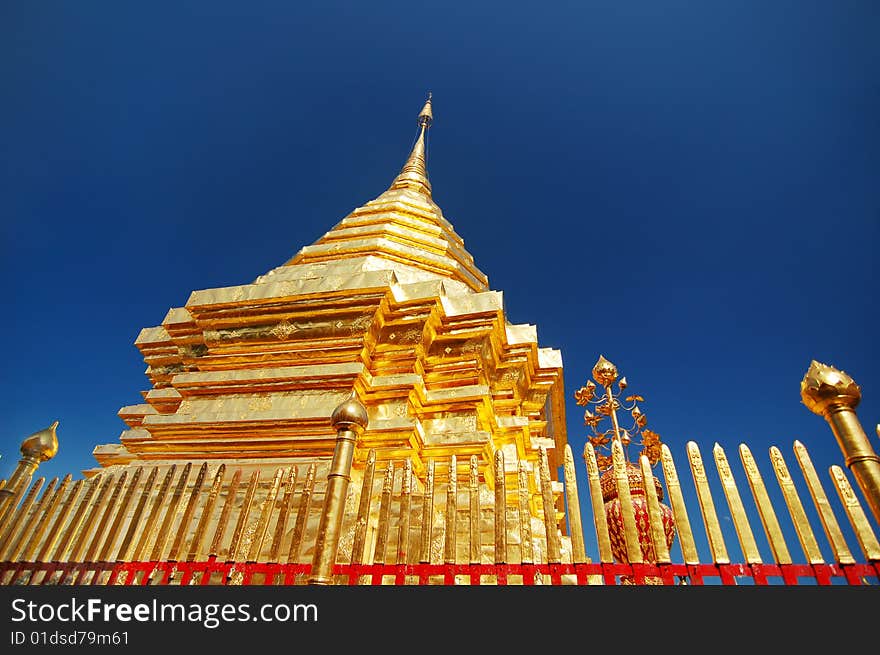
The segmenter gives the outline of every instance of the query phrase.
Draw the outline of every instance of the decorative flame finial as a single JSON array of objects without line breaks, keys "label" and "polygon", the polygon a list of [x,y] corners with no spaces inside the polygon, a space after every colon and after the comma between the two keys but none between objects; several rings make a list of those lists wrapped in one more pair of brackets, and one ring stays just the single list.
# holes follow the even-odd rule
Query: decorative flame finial
[{"label": "decorative flame finial", "polygon": [[801,383],[801,395],[803,403],[814,413],[822,415],[833,405],[841,405],[851,408],[855,408],[861,400],[861,389],[848,374],[831,366],[813,360]]},{"label": "decorative flame finial", "polygon": [[426,166],[425,141],[427,131],[433,121],[432,104],[432,96],[429,91],[428,97],[418,116],[418,122],[420,130],[417,140],[409,156],[400,173],[393,182],[390,189],[409,189],[431,198],[431,186],[428,178]]},{"label": "decorative flame finial", "polygon": [[55,456],[58,450],[58,443],[56,429],[59,423],[56,419],[49,427],[34,433],[27,437],[21,444],[20,450],[23,456],[42,462],[47,461]]}]

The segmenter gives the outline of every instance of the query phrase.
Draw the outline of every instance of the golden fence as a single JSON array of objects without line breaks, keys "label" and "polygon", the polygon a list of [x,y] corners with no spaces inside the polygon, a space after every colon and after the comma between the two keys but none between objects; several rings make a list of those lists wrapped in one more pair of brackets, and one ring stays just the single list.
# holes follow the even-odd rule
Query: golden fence
[{"label": "golden fence", "polygon": [[[522,462],[507,462],[499,450],[489,468],[479,471],[476,456],[467,461],[430,461],[419,479],[408,460],[379,462],[371,451],[356,483],[346,489],[340,516],[325,517],[330,496],[315,464],[278,468],[270,481],[221,464],[211,471],[208,463],[163,467],[136,467],[73,482],[72,477],[19,485],[0,511],[0,584],[306,584],[312,579],[319,539],[337,519],[341,527],[333,546],[332,582],[342,584],[702,584],[717,580],[722,584],[877,584],[880,580],[880,542],[844,470],[830,466],[830,485],[841,501],[846,524],[836,514],[806,448],[796,440],[792,449],[802,481],[798,482],[783,453],[775,446],[768,452],[774,480],[764,479],[749,447],[740,445],[737,454],[749,489],[736,485],[733,462],[717,443],[711,452],[715,467],[708,466],[694,441],[686,445],[686,465],[678,466],[664,444],[657,478],[644,456],[636,465],[627,461],[621,444],[613,443],[612,467],[601,474],[590,443],[584,451],[583,503],[571,448],[565,446],[563,473],[565,512],[556,507],[546,451],[532,473]],[[741,561],[732,560],[733,542],[725,537],[719,515],[732,520]],[[582,517],[590,517],[592,551],[588,555]],[[716,501],[710,487],[720,485],[725,504]],[[821,530],[807,517],[811,502]],[[847,523],[859,550],[843,535]],[[784,499],[775,508],[770,493]]]}]

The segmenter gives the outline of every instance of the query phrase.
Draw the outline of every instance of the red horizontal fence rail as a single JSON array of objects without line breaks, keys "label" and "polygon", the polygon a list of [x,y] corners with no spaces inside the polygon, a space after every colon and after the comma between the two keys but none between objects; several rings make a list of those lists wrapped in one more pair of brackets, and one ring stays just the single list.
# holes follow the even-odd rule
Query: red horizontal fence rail
[{"label": "red horizontal fence rail", "polygon": [[[739,580],[748,580],[757,585],[814,583],[820,585],[839,583],[853,585],[871,584],[880,585],[880,563],[863,564],[667,564],[581,563],[570,564],[336,564],[333,572],[340,584],[356,585],[461,584],[482,585],[485,577],[495,578],[492,584],[508,585],[512,576],[522,580],[512,584],[535,585],[588,584],[590,577],[600,576],[606,585],[619,584],[619,576],[631,578],[637,584],[644,584],[646,578],[659,578],[665,586],[685,582],[691,585],[705,585],[708,579],[718,579],[722,585],[735,585]],[[110,573],[100,584],[135,585],[163,585],[252,584],[275,585],[306,584],[311,564],[289,564],[254,562],[226,562],[211,558],[198,562],[124,562],[52,563],[0,562],[0,580],[4,584],[51,584],[70,585],[97,584],[103,573]],[[563,576],[573,577],[575,582],[563,581]]]}]

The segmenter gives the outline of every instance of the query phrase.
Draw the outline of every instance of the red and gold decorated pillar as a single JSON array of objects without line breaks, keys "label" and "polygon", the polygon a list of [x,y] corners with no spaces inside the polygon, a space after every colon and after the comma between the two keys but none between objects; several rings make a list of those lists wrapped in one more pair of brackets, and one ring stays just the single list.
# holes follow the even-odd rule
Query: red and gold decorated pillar
[{"label": "red and gold decorated pillar", "polygon": [[[639,546],[644,563],[657,563],[658,559],[654,546],[648,501],[642,475],[640,469],[630,462],[626,462],[626,470],[630,493],[630,501],[634,514]],[[629,563],[623,514],[613,469],[609,469],[600,476],[603,501],[613,556],[620,562]],[[670,507],[663,503],[663,490],[659,479],[652,475],[652,481],[658,498],[663,532],[668,550],[674,541],[675,527],[673,513]],[[649,584],[656,581],[650,578],[645,581]]]},{"label": "red and gold decorated pillar", "polygon": [[[622,398],[627,385],[626,377],[618,379],[618,369],[601,355],[592,371],[593,379],[575,393],[578,405],[586,406],[584,421],[593,434],[587,438],[596,451],[613,451],[613,456],[597,454],[601,490],[612,553],[617,561],[623,563],[658,563],[657,547],[665,551],[664,558],[668,559],[668,550],[674,541],[675,527],[673,513],[670,507],[662,503],[664,495],[659,479],[650,474],[650,467],[656,465],[661,456],[661,441],[658,434],[647,428],[647,418],[637,404],[645,399],[637,394]],[[630,445],[642,446],[639,456],[643,464],[643,469],[629,460],[627,452]],[[629,413],[634,423],[629,429],[622,426],[617,413],[622,410]],[[660,578],[646,577],[645,584],[661,584]],[[633,580],[628,576],[621,576],[621,584],[632,584]],[[656,515],[653,520],[658,525],[652,525],[652,503],[655,504]],[[610,423],[607,429],[600,428],[607,417]],[[604,391],[597,397],[597,391],[600,387]],[[644,482],[650,477],[649,488]],[[660,545],[665,540],[665,549]]]}]

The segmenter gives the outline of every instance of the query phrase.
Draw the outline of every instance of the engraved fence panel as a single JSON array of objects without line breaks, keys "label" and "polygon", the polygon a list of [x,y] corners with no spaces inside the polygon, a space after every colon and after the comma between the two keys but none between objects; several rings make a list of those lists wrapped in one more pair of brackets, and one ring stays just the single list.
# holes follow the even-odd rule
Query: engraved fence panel
[{"label": "engraved fence panel", "polygon": [[[592,444],[586,443],[581,476],[569,446],[563,452],[560,483],[542,447],[533,461],[510,458],[499,449],[482,468],[478,456],[428,461],[378,460],[373,450],[356,466],[346,500],[333,580],[336,584],[583,584],[880,584],[880,542],[845,470],[833,465],[823,482],[803,444],[793,443],[793,470],[780,448],[770,447],[763,476],[753,452],[743,443],[733,459],[716,443],[709,461],[693,441],[684,448],[687,465],[680,466],[664,443],[656,475],[646,457],[629,463],[620,444],[613,444],[610,467],[601,471]],[[180,466],[139,466],[75,481],[38,479],[15,490],[0,520],[0,584],[307,584],[324,502],[327,461],[281,466],[266,476],[258,469],[195,462]],[[555,498],[562,487],[565,511],[558,511]],[[835,514],[831,499],[839,499],[843,514]]]}]

